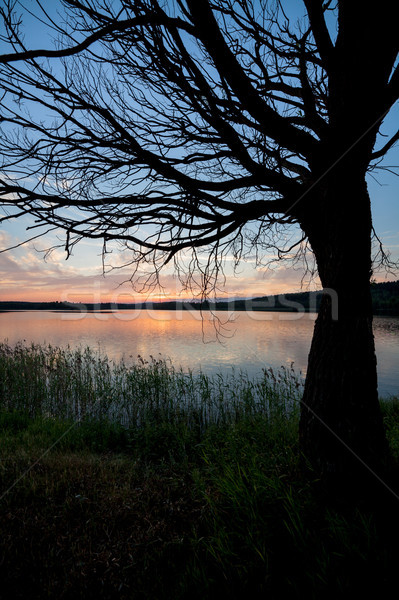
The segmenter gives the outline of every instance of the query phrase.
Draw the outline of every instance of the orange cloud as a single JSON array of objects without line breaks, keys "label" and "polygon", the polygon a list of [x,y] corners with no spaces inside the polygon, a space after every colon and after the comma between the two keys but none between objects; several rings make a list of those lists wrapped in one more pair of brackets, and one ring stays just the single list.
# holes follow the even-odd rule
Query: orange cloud
[{"label": "orange cloud", "polygon": [[[82,243],[76,252],[76,256],[65,262],[65,253],[57,250],[44,262],[42,253],[36,251],[31,247],[22,247],[12,251],[0,253],[0,300],[50,301],[93,302],[109,302],[128,303],[149,300],[157,301],[176,298],[185,299],[192,297],[192,293],[182,291],[182,287],[177,277],[170,271],[163,274],[161,278],[162,288],[155,289],[146,294],[138,294],[128,280],[131,274],[130,268],[110,270],[104,277],[102,273],[101,251],[91,243]],[[227,260],[225,285],[217,290],[217,297],[251,297],[287,293],[310,289],[320,289],[320,283],[317,278],[308,286],[302,284],[303,270],[290,267],[288,263],[276,263],[273,268],[256,268],[255,262],[243,262],[235,276]],[[8,234],[0,231],[0,248],[15,245],[15,240]],[[386,273],[375,273],[377,281],[385,280]],[[115,253],[116,265],[122,265],[124,260]],[[398,239],[395,235],[393,242]]]}]

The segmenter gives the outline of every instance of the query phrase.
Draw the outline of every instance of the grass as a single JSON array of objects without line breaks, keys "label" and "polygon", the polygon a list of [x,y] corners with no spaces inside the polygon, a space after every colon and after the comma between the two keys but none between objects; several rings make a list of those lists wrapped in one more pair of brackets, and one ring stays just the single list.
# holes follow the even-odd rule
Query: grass
[{"label": "grass", "polygon": [[[135,365],[115,364],[88,350],[0,346],[0,575],[4,598],[245,598],[303,598],[342,598],[364,591],[385,594],[396,577],[399,526],[396,501],[378,511],[360,506],[337,506],[324,497],[317,481],[303,475],[299,462],[297,431],[301,384],[292,370],[267,371],[256,381],[239,372],[213,378],[185,373],[160,360],[138,361]],[[381,403],[394,460],[399,462],[399,401],[394,399]]]},{"label": "grass", "polygon": [[250,379],[246,373],[233,371],[230,376],[217,375],[210,377],[202,373],[196,375],[176,369],[166,361],[152,358],[149,362],[140,357],[134,365],[128,365],[123,361],[116,363],[88,348],[73,350],[69,348],[43,347],[33,344],[28,347],[21,344],[11,347],[5,343],[0,343],[0,400],[4,409],[25,411],[31,416],[45,415],[68,420],[81,421],[88,417],[92,420],[106,420],[129,427],[140,426],[149,422],[186,423],[189,428],[198,428],[202,431],[210,424],[226,425],[246,415],[273,414],[297,410],[302,383],[293,370],[283,368],[277,374],[271,369],[263,371],[263,378],[256,380]]}]

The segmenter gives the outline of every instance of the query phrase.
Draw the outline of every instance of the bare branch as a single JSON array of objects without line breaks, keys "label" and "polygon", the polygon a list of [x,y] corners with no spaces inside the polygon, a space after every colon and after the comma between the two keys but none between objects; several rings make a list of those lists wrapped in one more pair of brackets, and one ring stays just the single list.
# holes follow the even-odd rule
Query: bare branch
[{"label": "bare branch", "polygon": [[320,0],[303,0],[307,10],[310,24],[313,36],[316,42],[318,51],[323,61],[323,66],[328,73],[332,67],[332,63],[334,54],[334,47],[326,23],[324,16],[325,8],[325,3]]},{"label": "bare branch", "polygon": [[217,69],[230,85],[233,91],[241,101],[245,100],[246,108],[258,122],[262,124],[265,134],[271,137],[279,143],[306,157],[310,157],[316,149],[317,144],[314,138],[307,133],[293,127],[282,117],[261,100],[230,49],[225,42],[210,8],[208,0],[187,0],[193,23],[198,31],[200,38],[210,55]]},{"label": "bare branch", "polygon": [[374,151],[371,156],[372,160],[380,158],[384,156],[388,151],[399,139],[399,129],[383,147],[378,150]]}]

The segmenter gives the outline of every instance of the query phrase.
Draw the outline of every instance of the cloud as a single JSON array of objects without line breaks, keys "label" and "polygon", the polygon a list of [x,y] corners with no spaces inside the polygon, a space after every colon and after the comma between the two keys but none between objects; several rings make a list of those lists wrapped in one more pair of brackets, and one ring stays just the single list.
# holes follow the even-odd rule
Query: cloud
[{"label": "cloud", "polygon": [[[96,265],[80,256],[74,263],[65,262],[62,251],[57,251],[45,262],[41,254],[29,248],[21,248],[16,251],[0,254],[0,300],[60,300],[94,302],[105,301],[124,302],[143,301],[149,298],[149,294],[139,295],[128,281],[131,274],[130,268],[112,271],[103,276],[101,272],[101,262],[98,256]],[[281,293],[298,289],[298,273],[290,269],[280,269],[266,272],[259,272],[250,265],[244,265],[241,274],[236,276],[227,274],[225,287],[218,291],[218,295],[242,297]],[[162,288],[156,289],[152,295],[153,299],[183,298],[191,295],[183,292],[179,280],[173,273],[165,273],[161,275]]]},{"label": "cloud", "polygon": [[[0,254],[0,300],[60,300],[93,302],[106,301],[124,302],[143,301],[149,298],[149,294],[139,295],[128,281],[131,274],[130,268],[110,271],[104,277],[101,272],[101,259],[96,251],[96,261],[90,252],[77,253],[76,260],[64,261],[65,254],[60,250],[56,250],[44,262],[43,255],[26,246],[16,250]],[[225,287],[217,292],[219,296],[237,296],[244,297],[294,291],[298,286],[298,274],[291,269],[279,269],[265,273],[257,270],[251,265],[243,263],[240,275],[227,274]],[[166,271],[161,277],[161,288],[155,290],[151,296],[156,300],[191,296],[183,291],[177,275]],[[2,241],[6,239],[3,234]]]},{"label": "cloud", "polygon": [[[33,300],[40,301],[61,300],[89,302],[111,301],[116,302],[125,302],[181,298],[191,298],[192,294],[183,291],[178,278],[170,269],[161,274],[161,284],[164,289],[155,289],[152,294],[139,295],[128,281],[133,271],[128,267],[109,271],[102,276],[101,246],[89,241],[83,241],[76,249],[75,255],[66,262],[63,250],[58,248],[44,259],[44,254],[27,245],[8,252],[0,253],[0,300]],[[320,288],[319,280],[315,279],[309,287],[302,282],[304,271],[283,262],[274,264],[272,268],[256,267],[254,263],[243,261],[237,273],[233,273],[231,263],[226,264],[226,276],[225,285],[217,290],[217,297],[252,297],[294,292],[303,290]],[[18,243],[17,238],[0,229],[0,247],[9,247]],[[115,252],[111,258],[115,259],[114,264],[123,265],[128,255],[120,256]],[[390,242],[396,242],[396,232],[391,232]],[[377,275],[377,280],[385,280],[385,272]]]}]

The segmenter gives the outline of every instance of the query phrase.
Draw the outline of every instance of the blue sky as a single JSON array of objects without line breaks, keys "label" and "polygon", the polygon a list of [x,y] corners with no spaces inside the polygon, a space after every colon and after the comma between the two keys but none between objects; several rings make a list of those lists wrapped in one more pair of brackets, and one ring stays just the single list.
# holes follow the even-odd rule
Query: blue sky
[{"label": "blue sky", "polygon": [[[103,276],[102,270],[101,245],[90,241],[82,242],[69,260],[65,262],[65,254],[59,249],[45,259],[43,250],[54,242],[54,238],[40,240],[0,255],[0,299],[68,300],[93,302],[101,300],[132,301],[139,297],[133,291],[129,282],[124,283],[129,277],[130,271],[112,271]],[[256,267],[254,261],[243,262],[236,275],[227,261],[226,265],[227,283],[223,291],[226,296],[255,296],[300,290],[303,271],[291,267],[285,263],[277,264],[270,270]],[[371,198],[374,226],[385,247],[395,261],[399,259],[399,177],[392,172],[381,170],[368,175],[368,185]],[[26,237],[25,228],[27,221],[13,221],[0,228],[0,247],[15,246]],[[47,46],[41,28],[29,16],[26,20],[29,44],[33,47]],[[164,293],[155,298],[179,296],[180,287],[171,269],[165,271],[162,282],[165,286]],[[397,105],[385,121],[382,132],[388,134],[396,129],[399,119],[399,108]],[[399,146],[391,150],[384,161],[385,165],[399,165]],[[397,279],[399,274],[388,274],[383,271],[375,271],[376,280]],[[302,6],[299,0],[292,0],[284,3],[288,10],[297,12],[297,6]],[[56,3],[44,0],[44,5],[54,10]],[[114,254],[115,266],[121,264],[120,259]],[[31,0],[27,0],[26,7],[35,5]],[[317,287],[317,279],[311,287]]]}]

